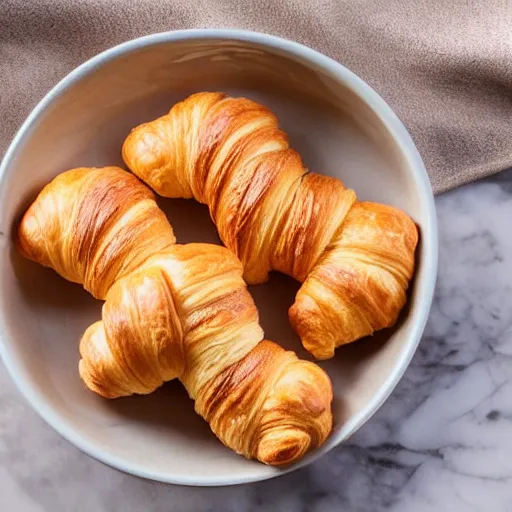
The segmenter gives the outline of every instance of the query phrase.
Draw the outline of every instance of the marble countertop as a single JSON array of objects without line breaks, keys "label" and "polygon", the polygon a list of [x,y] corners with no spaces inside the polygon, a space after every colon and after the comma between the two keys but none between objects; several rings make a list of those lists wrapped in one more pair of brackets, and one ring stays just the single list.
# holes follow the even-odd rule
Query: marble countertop
[{"label": "marble countertop", "polygon": [[252,511],[322,512],[334,511],[375,512],[383,510],[397,512],[476,512],[512,512],[512,170],[437,197],[438,218],[440,223],[440,267],[436,295],[426,332],[413,362],[395,392],[376,415],[349,441],[307,468],[271,481],[238,487],[201,489],[157,484],[120,473],[90,458],[64,440],[42,421],[25,402],[0,365],[0,510],[8,512],[57,512],[150,511],[154,512],[205,511],[239,512]]}]

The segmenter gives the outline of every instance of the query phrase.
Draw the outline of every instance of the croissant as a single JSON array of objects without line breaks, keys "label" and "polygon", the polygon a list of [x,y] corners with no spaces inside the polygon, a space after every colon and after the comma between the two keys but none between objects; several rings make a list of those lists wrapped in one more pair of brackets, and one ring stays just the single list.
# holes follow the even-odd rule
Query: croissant
[{"label": "croissant", "polygon": [[353,190],[348,189],[337,179],[313,173],[305,168],[298,153],[289,147],[287,136],[279,129],[276,117],[268,108],[246,98],[232,98],[220,93],[196,93],[173,107],[167,115],[134,128],[125,140],[122,150],[123,159],[129,168],[160,195],[175,198],[193,198],[207,205],[222,241],[243,262],[245,279],[250,285],[265,282],[271,270],[280,271],[303,283],[289,312],[290,321],[306,349],[319,359],[333,357],[335,348],[394,324],[406,301],[406,292],[414,270],[414,255],[418,239],[416,224],[401,210],[380,204],[358,201]]},{"label": "croissant", "polygon": [[195,403],[195,411],[204,418],[221,441],[239,454],[276,466],[296,461],[310,449],[323,443],[332,428],[332,385],[326,373],[314,363],[297,359],[296,355],[263,338],[256,308],[244,282],[242,264],[224,247],[199,243],[176,245],[172,227],[155,202],[153,193],[132,174],[114,166],[100,169],[80,168],[62,173],[46,186],[26,212],[19,227],[17,245],[24,256],[54,270],[66,279],[81,284],[96,298],[104,300],[102,319],[89,327],[80,342],[79,372],[87,387],[106,398],[150,393],[165,382],[179,378]]}]

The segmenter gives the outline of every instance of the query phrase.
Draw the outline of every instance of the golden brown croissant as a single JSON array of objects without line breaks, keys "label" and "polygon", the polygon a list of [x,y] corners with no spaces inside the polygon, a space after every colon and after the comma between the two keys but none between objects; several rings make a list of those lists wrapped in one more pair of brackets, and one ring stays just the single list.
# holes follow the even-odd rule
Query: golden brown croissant
[{"label": "golden brown croissant", "polygon": [[357,201],[356,194],[336,179],[312,173],[305,168],[298,153],[290,148],[285,134],[279,129],[276,117],[264,106],[245,98],[232,98],[220,93],[198,93],[175,105],[167,115],[134,128],[124,143],[122,153],[128,167],[159,194],[168,197],[194,198],[207,205],[224,244],[239,257],[244,266],[244,276],[249,285],[264,282],[272,269],[283,272],[303,283],[289,312],[291,323],[307,349],[318,358],[332,358],[336,347],[393,325],[406,301],[406,293],[414,268],[414,254],[418,239],[417,227],[408,216],[396,208],[374,203]]},{"label": "golden brown croissant", "polygon": [[331,405],[332,393],[330,380],[323,370],[313,363],[300,360],[294,354],[263,338],[256,308],[243,280],[241,263],[224,247],[206,244],[176,245],[172,229],[165,216],[155,203],[153,193],[132,174],[114,167],[99,169],[74,169],[61,174],[45,187],[23,217],[18,234],[18,247],[24,256],[53,269],[67,279],[81,284],[96,297],[104,300],[102,319],[88,328],[80,343],[80,375],[90,389],[107,398],[150,393],[166,381],[179,377],[195,404],[195,409],[210,425],[213,431],[226,445],[244,456],[274,465],[292,462],[325,440],[332,427]]}]

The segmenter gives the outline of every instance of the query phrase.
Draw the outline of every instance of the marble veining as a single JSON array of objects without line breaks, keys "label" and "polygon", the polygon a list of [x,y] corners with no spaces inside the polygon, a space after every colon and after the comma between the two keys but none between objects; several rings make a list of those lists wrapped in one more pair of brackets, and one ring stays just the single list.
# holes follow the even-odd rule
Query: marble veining
[{"label": "marble veining", "polygon": [[379,412],[346,444],[336,449],[307,468],[271,481],[229,488],[198,489],[158,484],[123,474],[88,457],[62,439],[29,408],[0,365],[0,510],[20,512],[59,511],[97,512],[150,510],[154,512],[258,511],[321,512],[339,511],[362,512],[431,512],[512,512],[512,170],[437,197],[438,218],[440,225],[440,265],[435,300],[425,334],[416,356],[398,387]]}]

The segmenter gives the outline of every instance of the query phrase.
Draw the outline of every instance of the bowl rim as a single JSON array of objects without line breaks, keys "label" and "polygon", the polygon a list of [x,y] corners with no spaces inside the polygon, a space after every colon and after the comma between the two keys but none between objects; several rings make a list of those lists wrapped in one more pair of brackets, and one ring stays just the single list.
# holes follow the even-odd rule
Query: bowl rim
[{"label": "bowl rim", "polygon": [[[105,63],[136,50],[154,45],[191,40],[225,40],[252,43],[283,52],[308,64],[318,66],[358,95],[380,119],[393,138],[406,160],[425,203],[425,214],[422,236],[424,247],[424,277],[415,285],[421,287],[416,316],[408,342],[399,358],[395,367],[382,386],[369,403],[348,425],[343,435],[331,436],[326,443],[292,466],[257,476],[202,477],[166,473],[145,469],[143,465],[127,461],[120,457],[107,453],[68,425],[47,401],[43,393],[23,379],[23,369],[9,349],[6,340],[3,311],[0,311],[0,354],[8,373],[22,395],[43,420],[68,441],[90,456],[114,468],[139,477],[165,483],[193,486],[223,486],[262,481],[289,473],[305,466],[318,459],[336,446],[347,440],[377,412],[393,391],[409,366],[421,339],[429,314],[434,294],[438,262],[438,241],[436,212],[432,187],[422,159],[408,131],[398,117],[381,96],[359,77],[340,63],[316,50],[297,42],[267,33],[237,29],[206,29],[177,30],[154,33],[123,42],[95,55],[74,69],[56,84],[39,102],[25,120],[14,137],[5,154],[0,166],[0,200],[5,192],[8,169],[18,147],[29,134],[32,125],[57,98],[78,81]],[[6,235],[2,234],[0,242],[6,242]]]}]

